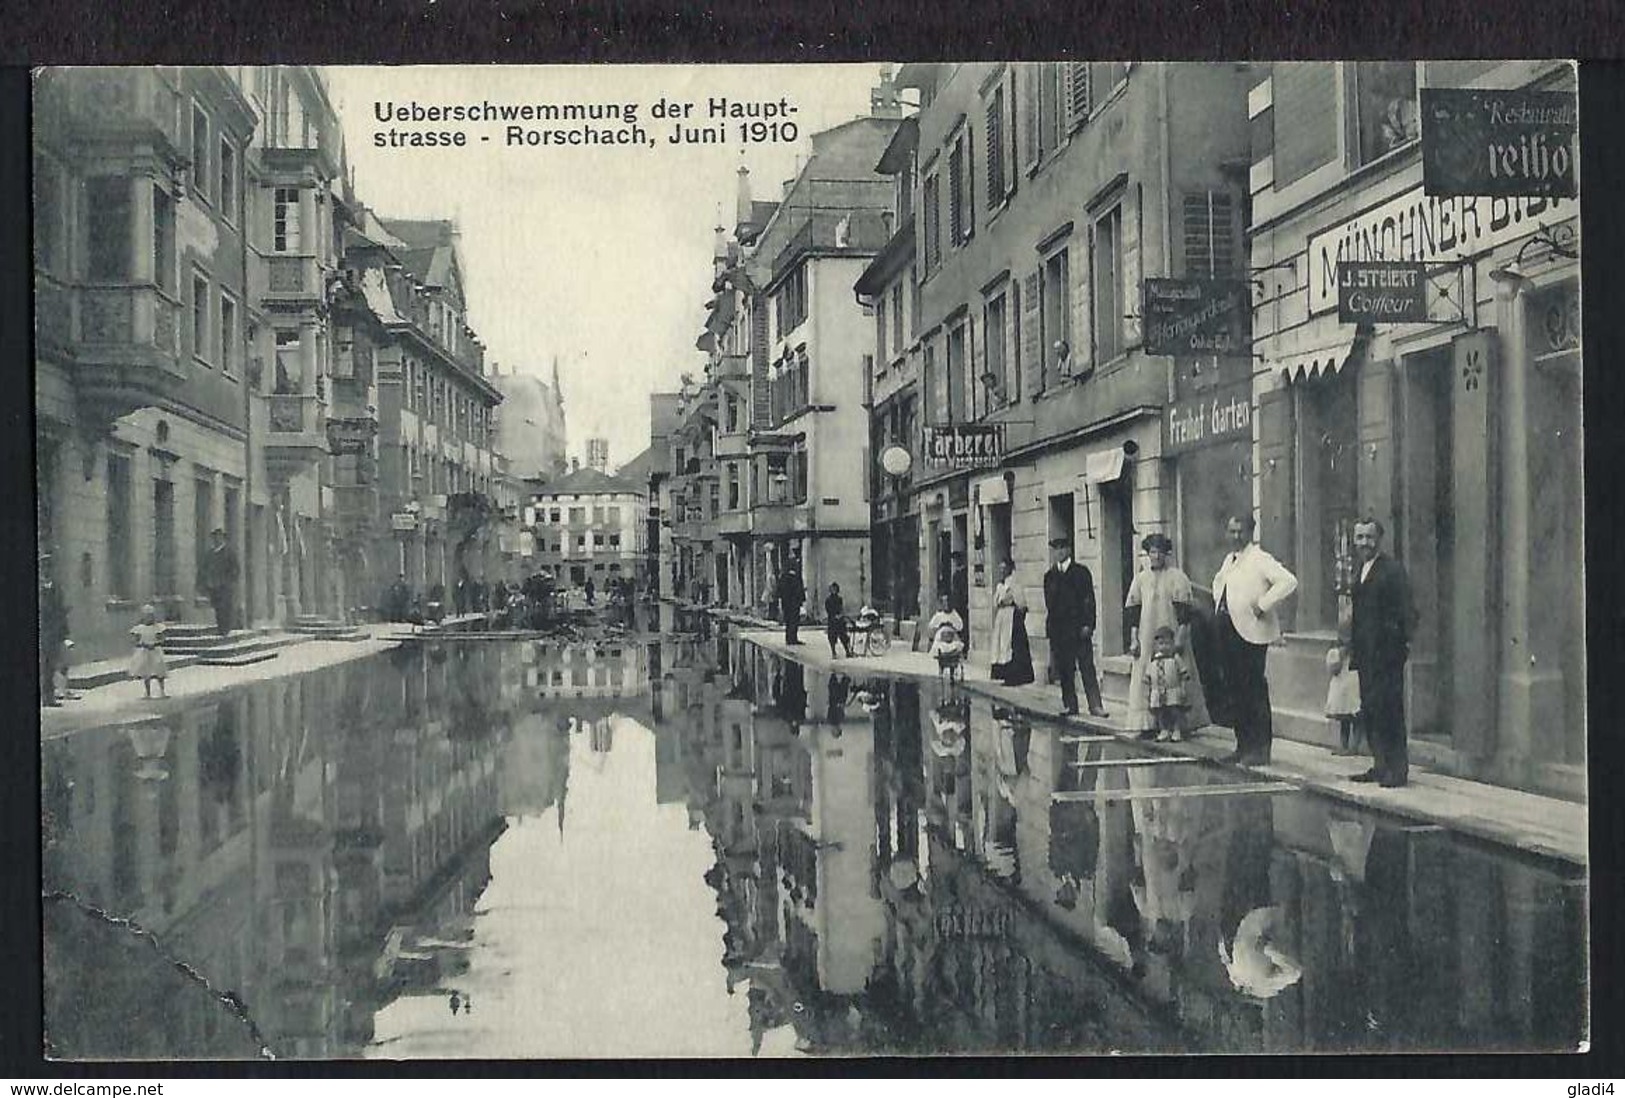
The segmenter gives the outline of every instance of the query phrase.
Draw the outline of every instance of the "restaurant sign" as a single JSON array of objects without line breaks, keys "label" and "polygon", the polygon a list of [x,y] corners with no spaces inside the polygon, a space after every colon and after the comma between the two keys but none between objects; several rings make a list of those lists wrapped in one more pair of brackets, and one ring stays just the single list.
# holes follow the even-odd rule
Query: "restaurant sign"
[{"label": "restaurant sign", "polygon": [[1149,278],[1144,280],[1142,302],[1145,314],[1145,351],[1154,355],[1226,355],[1247,353],[1250,328],[1251,300],[1249,283],[1238,280]]},{"label": "restaurant sign", "polygon": [[1309,308],[1312,315],[1332,310],[1338,303],[1338,265],[1349,262],[1400,261],[1441,265],[1478,256],[1498,246],[1532,234],[1540,228],[1576,218],[1577,204],[1565,198],[1438,197],[1425,194],[1421,183],[1408,190],[1308,239]]},{"label": "restaurant sign", "polygon": [[1250,441],[1252,436],[1252,392],[1250,379],[1182,397],[1166,406],[1163,416],[1163,454],[1169,456],[1230,442]]},{"label": "restaurant sign", "polygon": [[1426,267],[1420,263],[1396,262],[1346,262],[1338,264],[1338,319],[1345,323],[1396,323],[1425,322],[1428,318],[1426,295]]},{"label": "restaurant sign", "polygon": [[1574,92],[1519,89],[1463,89],[1427,88],[1421,89],[1422,149],[1425,193],[1431,196],[1572,197],[1577,196],[1577,96]]},{"label": "restaurant sign", "polygon": [[924,427],[923,450],[927,467],[936,470],[996,467],[1002,462],[1005,449],[1004,426],[997,424],[955,424]]}]

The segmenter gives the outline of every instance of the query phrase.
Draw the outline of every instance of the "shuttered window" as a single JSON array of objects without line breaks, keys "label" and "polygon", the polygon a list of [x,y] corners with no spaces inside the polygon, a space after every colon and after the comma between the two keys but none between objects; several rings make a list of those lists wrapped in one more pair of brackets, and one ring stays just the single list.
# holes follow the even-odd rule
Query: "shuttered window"
[{"label": "shuttered window", "polygon": [[1333,161],[1337,153],[1339,127],[1336,86],[1337,66],[1334,62],[1277,62],[1273,69],[1274,169],[1275,186],[1280,188]]},{"label": "shuttered window", "polygon": [[1042,326],[1040,312],[1042,301],[1041,287],[1042,275],[1036,269],[1027,276],[1020,288],[1019,301],[1020,334],[1017,345],[1020,349],[1021,368],[1028,391],[1035,396],[1044,390],[1042,339]]},{"label": "shuttered window", "polygon": [[1006,166],[1004,113],[1005,107],[1004,89],[1002,85],[994,89],[986,110],[986,131],[985,154],[987,178],[987,207],[991,210],[997,208],[1003,200],[1007,191],[1005,170]]},{"label": "shuttered window", "polygon": [[1040,139],[1041,93],[1040,89],[1043,67],[1042,63],[1026,63],[1021,66],[1021,75],[1024,124],[1024,164],[1030,168],[1036,166],[1042,155],[1042,144]]},{"label": "shuttered window", "polygon": [[1086,62],[1070,63],[1066,66],[1069,127],[1076,128],[1086,121],[1092,108],[1090,64]]},{"label": "shuttered window", "polygon": [[940,263],[941,256],[940,241],[940,215],[939,176],[934,173],[926,177],[923,190],[923,230],[926,272],[933,272]]},{"label": "shuttered window", "polygon": [[965,143],[962,135],[955,143],[951,151],[949,167],[949,222],[951,243],[958,246],[966,237],[965,201],[966,191],[965,166]]},{"label": "shuttered window", "polygon": [[1183,202],[1183,236],[1186,276],[1204,278],[1228,277],[1235,272],[1234,200],[1227,192],[1210,192],[1185,195]]}]

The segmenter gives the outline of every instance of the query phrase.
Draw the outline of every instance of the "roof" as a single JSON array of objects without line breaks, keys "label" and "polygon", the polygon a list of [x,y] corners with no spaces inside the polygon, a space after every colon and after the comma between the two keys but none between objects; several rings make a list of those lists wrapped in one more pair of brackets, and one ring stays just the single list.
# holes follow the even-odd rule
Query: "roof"
[{"label": "roof", "polygon": [[403,266],[421,281],[430,286],[443,286],[447,284],[453,260],[451,246],[455,230],[452,222],[444,220],[420,221],[380,219],[384,228],[404,243],[407,249],[400,256]]},{"label": "roof", "polygon": [[650,474],[655,468],[655,460],[653,446],[646,448],[632,459],[620,466],[615,475],[616,478],[641,485],[646,482]]},{"label": "roof", "polygon": [[537,494],[551,496],[567,494],[580,495],[643,495],[643,486],[616,476],[612,476],[591,468],[582,468],[558,479],[549,481]]},{"label": "roof", "polygon": [[918,144],[919,125],[917,116],[909,116],[903,120],[893,135],[875,168],[880,174],[895,175],[905,169]]}]

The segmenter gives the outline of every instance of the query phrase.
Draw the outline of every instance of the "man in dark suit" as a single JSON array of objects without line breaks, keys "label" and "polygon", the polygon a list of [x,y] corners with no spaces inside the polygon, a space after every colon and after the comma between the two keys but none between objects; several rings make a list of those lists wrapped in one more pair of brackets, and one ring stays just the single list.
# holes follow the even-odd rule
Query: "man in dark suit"
[{"label": "man in dark suit", "polygon": [[1054,566],[1045,573],[1046,630],[1051,650],[1051,663],[1060,682],[1064,706],[1063,715],[1078,714],[1074,669],[1082,678],[1090,715],[1098,717],[1109,716],[1102,706],[1099,682],[1095,666],[1092,639],[1096,624],[1095,592],[1090,570],[1072,559],[1071,540],[1065,537],[1051,539]]},{"label": "man in dark suit", "polygon": [[789,645],[799,645],[798,633],[799,619],[805,596],[805,589],[800,574],[799,563],[795,557],[790,557],[778,581],[777,598],[785,628],[785,643]]},{"label": "man in dark suit", "polygon": [[1404,670],[1414,618],[1407,577],[1401,565],[1381,552],[1384,529],[1379,521],[1369,517],[1356,522],[1353,542],[1360,565],[1352,596],[1351,667],[1359,672],[1362,715],[1374,758],[1373,768],[1352,778],[1359,782],[1376,782],[1387,788],[1406,786],[1408,779],[1408,751],[1404,709]]},{"label": "man in dark suit", "polygon": [[210,600],[215,614],[217,631],[222,637],[235,629],[234,616],[238,565],[236,555],[228,543],[225,529],[215,529],[211,534],[211,541],[201,568],[201,588]]},{"label": "man in dark suit", "polygon": [[951,552],[950,607],[959,614],[961,621],[965,626],[961,640],[968,650],[970,639],[969,596],[969,577],[965,562],[965,554],[961,551]]}]

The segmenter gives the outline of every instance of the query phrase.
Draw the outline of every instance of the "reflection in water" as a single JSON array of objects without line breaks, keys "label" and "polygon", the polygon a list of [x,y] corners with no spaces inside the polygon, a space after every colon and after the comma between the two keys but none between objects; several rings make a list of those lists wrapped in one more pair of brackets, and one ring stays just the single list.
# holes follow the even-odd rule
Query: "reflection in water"
[{"label": "reflection in water", "polygon": [[[1535,866],[1297,793],[1189,794],[1237,776],[1202,764],[1122,765],[1141,749],[1070,732],[937,686],[814,671],[675,618],[662,607],[659,632],[600,646],[468,643],[409,650],[219,696],[159,718],[78,734],[44,745],[45,882],[151,932],[141,947],[61,913],[48,920],[47,1025],[62,1056],[254,1055],[253,1027],[280,1056],[493,1057],[979,1052],[1360,1051],[1431,1048],[1567,1048],[1584,1036],[1584,889]],[[172,976],[152,974],[154,956],[185,961],[208,985],[159,1018],[144,1000]],[[87,958],[116,974],[87,995]]]}]

